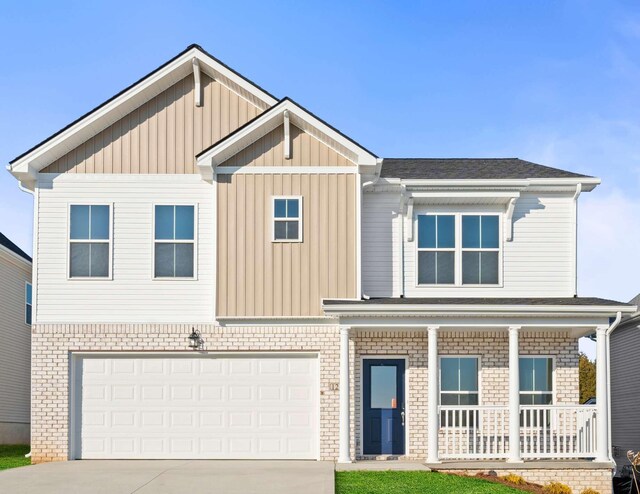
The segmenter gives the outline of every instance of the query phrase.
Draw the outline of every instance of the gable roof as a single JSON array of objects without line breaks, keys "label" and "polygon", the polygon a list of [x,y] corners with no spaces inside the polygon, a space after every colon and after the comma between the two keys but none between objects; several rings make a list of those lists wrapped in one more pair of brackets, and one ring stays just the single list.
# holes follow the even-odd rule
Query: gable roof
[{"label": "gable roof", "polygon": [[528,179],[561,178],[587,178],[592,179],[592,177],[534,163],[516,158],[395,158],[384,158],[381,173],[381,178],[449,180],[464,179]]},{"label": "gable roof", "polygon": [[29,256],[21,249],[3,234],[0,231],[0,246],[1,246],[22,258],[30,263],[32,262],[32,258]]},{"label": "gable roof", "polygon": [[211,55],[198,45],[192,44],[170,60],[106,101],[11,161],[8,168],[19,180],[26,181],[35,178],[35,173],[98,133],[193,71],[193,59],[197,60],[201,69],[213,78],[221,82],[264,110],[276,104],[278,100],[272,95],[253,82],[238,73]]},{"label": "gable roof", "polygon": [[291,119],[291,123],[328,145],[358,165],[366,165],[375,166],[378,160],[377,156],[288,97],[285,97],[274,106],[259,115],[220,140],[196,155],[198,166],[203,169],[219,165],[235,154],[282,124],[284,119],[284,112],[288,111]]}]

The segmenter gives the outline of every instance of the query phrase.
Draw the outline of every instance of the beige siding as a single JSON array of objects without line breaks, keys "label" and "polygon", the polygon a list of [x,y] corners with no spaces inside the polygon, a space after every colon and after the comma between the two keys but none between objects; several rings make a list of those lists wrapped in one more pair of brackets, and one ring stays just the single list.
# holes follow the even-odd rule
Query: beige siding
[{"label": "beige siding", "polygon": [[[217,312],[219,316],[263,316],[268,317],[291,316],[321,316],[321,298],[335,298],[356,297],[356,174],[238,174],[218,176],[218,214],[217,237],[218,241]],[[272,243],[272,199],[273,195],[301,195],[303,199],[303,243]]]},{"label": "beige siding", "polygon": [[30,357],[31,335],[30,326],[25,324],[25,286],[27,282],[31,283],[31,265],[22,262],[0,249],[0,423],[30,423]]},{"label": "beige siding", "polygon": [[220,83],[201,73],[203,92],[203,106],[195,108],[193,75],[188,76],[44,169],[44,173],[79,173],[188,174],[195,173],[195,155],[259,114],[261,110]]},{"label": "beige siding", "polygon": [[294,125],[290,125],[291,153],[291,159],[284,159],[284,128],[282,124],[223,163],[224,166],[347,166],[354,165],[354,163],[314,137]]}]

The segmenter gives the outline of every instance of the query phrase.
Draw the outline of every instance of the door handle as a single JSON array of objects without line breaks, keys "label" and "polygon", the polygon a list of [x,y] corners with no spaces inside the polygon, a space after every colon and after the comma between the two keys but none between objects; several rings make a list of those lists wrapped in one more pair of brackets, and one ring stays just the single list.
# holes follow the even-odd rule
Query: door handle
[{"label": "door handle", "polygon": [[404,428],[405,424],[405,413],[403,410],[401,413],[401,424]]}]

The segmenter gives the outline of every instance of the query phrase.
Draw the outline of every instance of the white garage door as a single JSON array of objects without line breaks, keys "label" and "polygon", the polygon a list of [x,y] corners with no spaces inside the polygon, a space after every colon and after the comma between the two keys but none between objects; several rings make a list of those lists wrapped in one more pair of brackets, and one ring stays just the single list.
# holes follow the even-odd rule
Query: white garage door
[{"label": "white garage door", "polygon": [[75,444],[74,457],[88,459],[182,458],[231,459],[318,459],[319,421],[318,359],[314,356],[224,356],[80,357],[76,358],[75,389],[76,411],[74,421]]}]

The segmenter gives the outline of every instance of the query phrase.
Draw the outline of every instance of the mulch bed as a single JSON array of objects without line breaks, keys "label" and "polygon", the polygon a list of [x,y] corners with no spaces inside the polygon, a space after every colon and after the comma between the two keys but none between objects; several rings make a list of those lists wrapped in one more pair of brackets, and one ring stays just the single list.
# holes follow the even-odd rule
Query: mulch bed
[{"label": "mulch bed", "polygon": [[[501,477],[484,473],[478,473],[474,475],[475,478],[479,478],[491,482],[501,484],[516,489],[535,494],[543,494],[543,486],[533,483],[526,482],[523,484],[515,484],[507,481]],[[470,475],[461,474],[449,472],[448,473],[460,476],[467,477]]]}]

